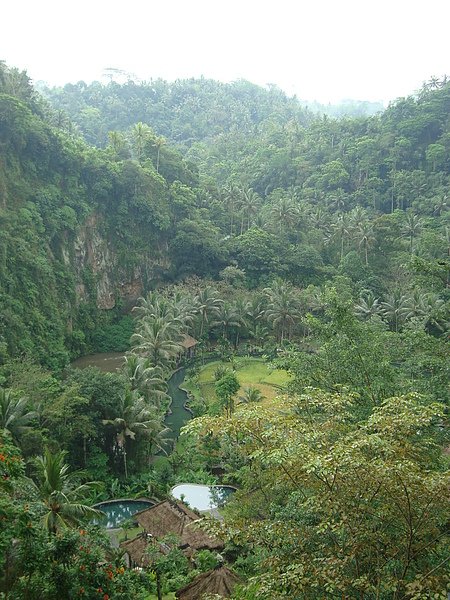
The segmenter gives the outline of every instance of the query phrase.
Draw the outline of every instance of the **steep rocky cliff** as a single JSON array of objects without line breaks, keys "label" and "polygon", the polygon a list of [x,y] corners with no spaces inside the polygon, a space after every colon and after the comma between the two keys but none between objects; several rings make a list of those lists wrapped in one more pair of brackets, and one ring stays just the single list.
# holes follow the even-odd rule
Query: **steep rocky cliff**
[{"label": "steep rocky cliff", "polygon": [[[97,308],[104,310],[113,309],[119,300],[125,311],[135,305],[136,301],[152,283],[157,284],[170,269],[170,262],[167,255],[167,248],[158,248],[142,254],[141,263],[131,268],[125,268],[121,265],[113,240],[101,233],[102,216],[93,212],[79,228],[73,243],[73,267],[76,275],[75,280],[75,287],[77,302],[84,302],[88,300],[89,294],[82,276],[88,268],[92,273],[95,283],[95,293]],[[68,266],[71,258],[67,254]]]},{"label": "steep rocky cliff", "polygon": [[169,183],[148,163],[144,165],[132,159],[116,160],[106,151],[95,150],[74,136],[53,128],[44,117],[39,108],[10,95],[0,93],[0,362],[8,356],[27,355],[56,368],[66,363],[69,356],[92,350],[92,332],[118,319],[132,307],[145,290],[170,277],[171,266],[167,246],[169,224],[174,221],[169,198]]}]

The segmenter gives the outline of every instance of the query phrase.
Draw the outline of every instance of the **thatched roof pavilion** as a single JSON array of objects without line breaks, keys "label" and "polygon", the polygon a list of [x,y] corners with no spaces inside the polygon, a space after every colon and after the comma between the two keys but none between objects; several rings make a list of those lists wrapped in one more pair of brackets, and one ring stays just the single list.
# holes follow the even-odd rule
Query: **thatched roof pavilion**
[{"label": "thatched roof pavilion", "polygon": [[185,334],[182,341],[181,342],[181,346],[186,350],[188,350],[194,347],[198,344],[197,340],[191,336],[187,334]]},{"label": "thatched roof pavilion", "polygon": [[200,600],[205,595],[217,595],[226,598],[231,596],[234,586],[241,581],[235,573],[225,566],[224,565],[199,575],[190,583],[176,592],[175,597],[180,600]]},{"label": "thatched roof pavilion", "polygon": [[196,513],[179,501],[166,500],[140,512],[136,513],[133,517],[146,532],[155,538],[161,539],[170,534],[176,535],[180,540],[180,548],[187,548],[189,547],[195,550],[204,549],[214,550],[223,548],[224,544],[219,540],[210,536],[197,527],[198,523],[201,519]]},{"label": "thatched roof pavilion", "polygon": [[149,563],[149,557],[146,552],[149,546],[153,545],[159,549],[157,550],[163,554],[168,554],[169,549],[166,545],[160,543],[150,535],[144,532],[142,532],[131,540],[124,541],[120,543],[120,547],[128,554],[131,563],[133,563],[141,567],[146,567]]},{"label": "thatched roof pavilion", "polygon": [[144,567],[148,565],[149,560],[146,555],[146,551],[149,542],[148,537],[146,533],[142,533],[133,539],[121,542],[120,546],[128,555],[131,563],[133,563],[141,567]]}]

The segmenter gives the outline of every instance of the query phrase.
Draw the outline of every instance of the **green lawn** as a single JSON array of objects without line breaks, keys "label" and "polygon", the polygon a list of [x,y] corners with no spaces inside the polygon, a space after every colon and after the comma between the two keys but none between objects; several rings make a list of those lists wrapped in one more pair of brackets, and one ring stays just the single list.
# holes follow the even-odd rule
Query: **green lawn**
[{"label": "green lawn", "polygon": [[[245,387],[254,386],[261,390],[264,397],[268,399],[274,398],[279,392],[281,387],[290,380],[287,371],[275,369],[270,369],[264,360],[256,358],[237,358],[234,362],[234,367],[238,380],[241,385],[241,392]],[[196,381],[188,380],[184,382],[183,387],[196,397],[203,397],[209,403],[214,402],[216,398],[214,389],[215,383],[214,374],[219,365],[229,368],[234,368],[230,362],[213,361],[202,368]]]}]

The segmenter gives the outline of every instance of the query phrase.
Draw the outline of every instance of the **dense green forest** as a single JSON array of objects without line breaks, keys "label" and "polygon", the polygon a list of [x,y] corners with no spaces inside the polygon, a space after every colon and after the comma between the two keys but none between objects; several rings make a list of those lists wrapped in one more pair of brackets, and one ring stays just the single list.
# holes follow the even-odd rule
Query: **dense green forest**
[{"label": "dense green forest", "polygon": [[[172,541],[169,554],[153,555],[146,571],[128,570],[99,527],[91,525],[96,501],[117,497],[166,498],[172,486],[185,481],[210,484],[220,480],[239,488],[218,522],[209,523],[210,530],[225,541],[224,559],[241,575],[234,599],[341,598],[385,600],[446,598],[448,563],[448,410],[450,290],[450,82],[433,78],[415,95],[397,100],[377,115],[335,118],[312,111],[274,87],[262,88],[244,81],[226,84],[203,80],[76,84],[36,92],[25,72],[0,64],[0,598],[152,598],[161,580],[171,593],[216,563],[214,555],[202,554],[190,561]],[[164,419],[169,408],[168,380],[181,363],[185,368],[193,418],[174,445]],[[70,360],[91,352],[127,351],[126,362],[117,373],[69,368]],[[196,359],[182,355],[186,335],[197,341]]]}]

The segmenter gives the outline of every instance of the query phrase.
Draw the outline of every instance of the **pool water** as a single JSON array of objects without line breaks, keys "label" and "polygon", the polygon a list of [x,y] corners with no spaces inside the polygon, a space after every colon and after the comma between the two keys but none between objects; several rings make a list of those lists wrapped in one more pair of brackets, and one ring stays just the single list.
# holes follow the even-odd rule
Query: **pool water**
[{"label": "pool water", "polygon": [[147,508],[150,508],[154,503],[150,501],[142,500],[119,500],[115,501],[104,502],[96,505],[93,507],[102,511],[105,515],[105,516],[95,520],[95,523],[109,529],[112,528],[117,528],[136,513]]},{"label": "pool water", "polygon": [[181,484],[174,487],[171,492],[174,497],[185,502],[191,508],[201,511],[208,511],[212,509],[218,508],[224,505],[231,494],[235,492],[235,488],[228,486],[211,486],[196,484]]}]

